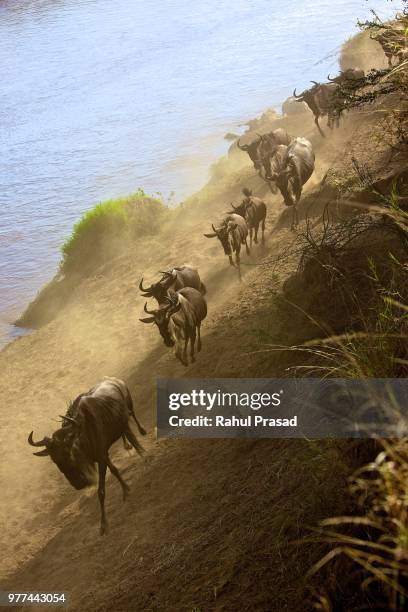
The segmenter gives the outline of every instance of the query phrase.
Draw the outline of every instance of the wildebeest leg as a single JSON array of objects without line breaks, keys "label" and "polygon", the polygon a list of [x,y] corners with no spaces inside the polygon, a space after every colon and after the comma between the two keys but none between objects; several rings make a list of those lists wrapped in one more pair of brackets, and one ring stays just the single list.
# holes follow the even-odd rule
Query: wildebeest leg
[{"label": "wildebeest leg", "polygon": [[[186,358],[187,351],[188,335],[183,336],[185,337],[181,337],[177,339],[175,354],[176,357],[183,365],[188,366],[188,362]],[[182,344],[184,341],[184,347],[182,351]]]},{"label": "wildebeest leg", "polygon": [[247,239],[245,238],[246,254],[249,255],[250,255],[250,248],[248,246]]},{"label": "wildebeest leg", "polygon": [[105,535],[108,531],[108,527],[106,519],[105,510],[105,479],[106,475],[107,463],[105,462],[98,462],[98,472],[99,476],[98,487],[98,495],[100,504],[101,512],[101,517],[100,534]]},{"label": "wildebeest leg", "polygon": [[291,230],[293,231],[296,225],[297,226],[298,224],[298,217],[297,206],[295,203],[293,206],[292,221]]},{"label": "wildebeest leg", "polygon": [[200,352],[201,350],[201,343],[200,328],[200,324],[198,324],[197,327],[197,334],[198,338],[197,343],[197,352]]},{"label": "wildebeest leg", "polygon": [[317,127],[322,137],[325,137],[325,135],[319,124],[319,116],[317,115],[315,115],[315,120],[314,120]]},{"label": "wildebeest leg", "polygon": [[336,116],[336,128],[339,128],[340,126],[341,113],[337,113]]},{"label": "wildebeest leg", "polygon": [[186,333],[184,341],[183,356],[183,361],[182,359],[183,364],[187,366],[188,364],[187,350],[189,339],[189,335],[190,334]]},{"label": "wildebeest leg", "polygon": [[122,438],[122,439],[125,450],[130,450],[132,447],[128,442],[126,439],[125,435],[123,433]]},{"label": "wildebeest leg", "polygon": [[277,193],[277,189],[276,184],[270,181],[268,181],[268,185],[270,190],[272,194],[276,194]]},{"label": "wildebeest leg", "polygon": [[139,432],[142,436],[146,435],[146,431],[141,425],[135,414],[134,410],[133,401],[131,396],[129,392],[128,397],[128,405],[131,415],[135,422]]},{"label": "wildebeest leg", "polygon": [[[185,359],[187,342],[188,342],[188,335],[185,330],[181,327],[175,325],[175,336],[176,340],[175,347],[175,356],[183,365],[187,366],[188,364]],[[182,345],[184,341],[184,351],[182,351]]]},{"label": "wildebeest leg", "polygon": [[238,269],[238,273],[239,279],[241,282],[241,277],[240,260],[240,253],[238,250],[236,253],[236,264]]},{"label": "wildebeest leg", "polygon": [[262,221],[262,245],[266,244],[265,243],[264,235],[265,227],[266,218],[264,217]]},{"label": "wildebeest leg", "polygon": [[194,362],[195,362],[195,358],[194,353],[196,337],[196,329],[195,327],[191,330],[190,339],[190,349],[191,361]]},{"label": "wildebeest leg", "polygon": [[252,248],[253,232],[253,228],[252,225],[249,229],[250,241],[250,248]]},{"label": "wildebeest leg", "polygon": [[107,462],[107,464],[111,472],[118,480],[122,488],[123,494],[123,500],[125,500],[130,490],[129,486],[126,483],[122,478],[118,470],[111,460],[108,455]]},{"label": "wildebeest leg", "polygon": [[254,241],[256,245],[258,242],[258,234],[259,224],[257,223],[254,227]]},{"label": "wildebeest leg", "polygon": [[234,266],[234,261],[233,263],[232,255],[228,255],[229,259],[230,265]]},{"label": "wildebeest leg", "polygon": [[178,345],[176,349],[175,354],[176,358],[184,365],[187,366],[188,364],[184,358],[185,350],[182,353],[180,345]]},{"label": "wildebeest leg", "polygon": [[136,438],[133,432],[130,428],[128,425],[124,432],[127,439],[132,445],[138,453],[138,454],[142,455],[144,451],[144,449],[140,444]]}]

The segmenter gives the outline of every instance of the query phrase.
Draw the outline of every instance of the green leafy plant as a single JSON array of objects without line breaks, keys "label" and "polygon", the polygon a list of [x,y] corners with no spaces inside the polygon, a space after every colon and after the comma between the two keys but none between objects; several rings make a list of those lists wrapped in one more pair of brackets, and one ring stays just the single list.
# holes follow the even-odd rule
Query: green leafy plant
[{"label": "green leafy plant", "polygon": [[71,235],[62,246],[61,272],[67,274],[78,272],[85,274],[89,273],[99,265],[105,263],[119,254],[136,240],[154,234],[167,211],[166,207],[160,200],[148,196],[140,189],[134,193],[128,196],[99,203],[91,209],[85,212],[81,219],[75,224]]}]

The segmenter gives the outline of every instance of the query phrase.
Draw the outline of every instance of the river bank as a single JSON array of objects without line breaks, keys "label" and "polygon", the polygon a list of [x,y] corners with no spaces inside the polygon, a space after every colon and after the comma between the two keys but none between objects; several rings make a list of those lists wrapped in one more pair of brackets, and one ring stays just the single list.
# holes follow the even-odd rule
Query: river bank
[{"label": "river bank", "polygon": [[[180,202],[206,184],[210,164],[227,150],[222,136],[228,131],[239,131],[239,124],[270,106],[278,106],[291,93],[295,81],[300,88],[307,84],[304,77],[309,73],[321,81],[337,61],[331,54],[354,29],[357,15],[362,18],[369,13],[364,0],[345,0],[339,8],[324,0],[305,2],[309,27],[303,28],[303,17],[295,0],[287,3],[287,26],[275,26],[281,19],[279,6],[264,0],[256,1],[256,9],[246,1],[233,4],[207,0],[194,9],[181,0],[156,4],[146,0],[68,0],[32,2],[21,0],[3,0],[0,4],[0,52],[3,59],[3,85],[0,95],[2,129],[0,140],[0,348],[17,330],[10,327],[37,293],[57,273],[61,246],[79,217],[96,203],[130,193],[140,187],[155,197],[160,190],[165,201]],[[370,6],[384,11],[382,0],[372,0]],[[297,45],[290,43],[292,31],[297,31]],[[330,55],[322,64],[313,64]]]}]

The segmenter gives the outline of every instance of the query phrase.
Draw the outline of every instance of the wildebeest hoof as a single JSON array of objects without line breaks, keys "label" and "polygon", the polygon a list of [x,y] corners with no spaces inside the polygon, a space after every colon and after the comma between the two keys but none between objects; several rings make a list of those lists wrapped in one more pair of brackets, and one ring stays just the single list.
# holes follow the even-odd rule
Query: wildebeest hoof
[{"label": "wildebeest hoof", "polygon": [[109,531],[107,523],[103,524],[101,524],[100,531],[100,536],[107,535]]}]

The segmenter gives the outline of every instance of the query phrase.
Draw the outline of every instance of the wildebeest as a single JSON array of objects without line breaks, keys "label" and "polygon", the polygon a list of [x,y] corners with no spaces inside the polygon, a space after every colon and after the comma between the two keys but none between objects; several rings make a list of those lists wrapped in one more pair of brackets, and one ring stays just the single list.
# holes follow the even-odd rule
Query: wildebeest
[{"label": "wildebeest", "polygon": [[328,127],[332,129],[335,121],[338,127],[339,119],[339,113],[333,112],[336,99],[336,93],[338,89],[338,85],[335,83],[330,83],[320,84],[314,81],[311,82],[314,83],[313,87],[305,91],[299,95],[296,94],[296,89],[294,90],[293,95],[299,102],[305,102],[311,110],[314,116],[315,123],[322,137],[326,137],[319,124],[319,117],[327,115],[328,117]]},{"label": "wildebeest", "polygon": [[271,179],[275,180],[287,206],[293,206],[292,225],[292,229],[298,221],[297,206],[301,196],[303,185],[308,181],[314,170],[315,157],[312,145],[306,138],[296,137],[287,148],[281,144],[272,162],[272,172]]},{"label": "wildebeest", "polygon": [[194,362],[195,358],[194,354],[196,337],[197,337],[197,351],[201,351],[201,346],[200,327],[207,314],[207,305],[202,293],[195,289],[190,287],[185,287],[165,298],[165,304],[154,310],[148,310],[146,303],[144,309],[150,316],[139,320],[145,324],[155,323],[157,326],[166,346],[170,347],[175,346],[175,355],[184,365],[188,366],[187,348],[190,341],[190,349],[191,361]]},{"label": "wildebeest", "polygon": [[154,297],[157,301],[159,305],[163,303],[166,297],[171,293],[185,287],[191,287],[197,289],[204,295],[206,294],[206,290],[205,286],[201,281],[198,271],[192,267],[184,265],[180,267],[176,267],[169,271],[161,272],[162,278],[157,282],[147,287],[143,287],[143,277],[139,284],[139,288],[142,292],[143,297]]},{"label": "wildebeest", "polygon": [[238,139],[237,144],[238,148],[247,153],[252,162],[254,166],[255,170],[260,171],[261,167],[261,160],[259,156],[258,149],[259,144],[261,139],[259,134],[248,144],[240,144],[240,139]]},{"label": "wildebeest", "polygon": [[260,136],[260,141],[258,147],[258,153],[266,176],[270,173],[271,165],[271,161],[276,153],[279,145],[289,145],[292,139],[292,137],[283,128],[279,128],[269,133]]},{"label": "wildebeest", "polygon": [[109,450],[112,444],[120,438],[127,439],[140,455],[143,450],[129,426],[129,418],[133,418],[141,435],[147,434],[135,416],[131,395],[125,383],[113,377],[107,377],[87,392],[80,395],[69,406],[61,428],[54,432],[51,438],[46,437],[35,443],[32,431],[28,438],[29,445],[44,448],[40,451],[34,452],[38,456],[49,456],[73,487],[79,490],[93,484],[95,475],[95,463],[97,463],[99,476],[98,493],[101,510],[101,521],[100,530],[101,536],[107,532],[107,524],[104,505],[105,497],[105,479],[107,467],[118,480],[122,488],[124,500],[130,489],[109,457]]},{"label": "wildebeest", "polygon": [[233,257],[232,257],[235,252],[236,266],[238,270],[239,279],[241,280],[240,257],[241,245],[245,243],[247,255],[251,254],[247,243],[248,231],[248,226],[246,221],[241,215],[233,213],[235,214],[229,214],[223,221],[220,227],[216,228],[212,224],[213,233],[204,234],[205,237],[210,238],[217,237],[220,241],[224,250],[224,252],[229,258],[230,265],[234,266]]},{"label": "wildebeest", "polygon": [[364,70],[359,69],[355,68],[350,68],[339,72],[341,73],[332,79],[328,74],[328,81],[339,85],[349,87],[347,86],[354,87],[359,84],[363,84],[363,80],[365,76]]},{"label": "wildebeest", "polygon": [[258,243],[258,232],[259,226],[261,223],[262,237],[262,244],[264,244],[264,234],[267,208],[265,203],[259,198],[252,195],[252,191],[247,188],[242,189],[245,198],[239,206],[235,206],[231,203],[234,213],[238,214],[245,218],[248,227],[250,239],[250,249],[252,246],[252,239],[254,233],[254,242]]},{"label": "wildebeest", "polygon": [[271,158],[276,150],[276,147],[282,144],[289,144],[291,138],[283,128],[277,128],[277,129],[265,134],[257,134],[257,137],[250,143],[246,145],[241,145],[239,139],[237,142],[237,146],[243,151],[247,152],[256,170],[260,173],[263,165],[265,167],[265,161]]}]

